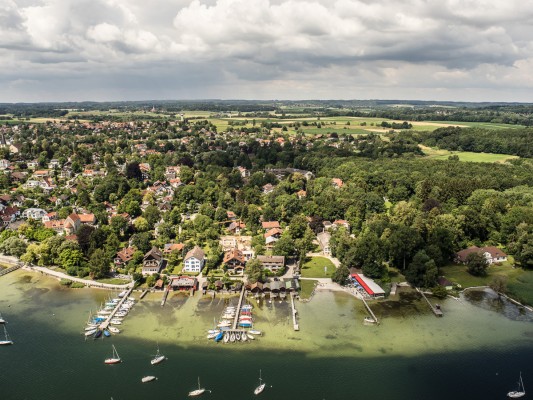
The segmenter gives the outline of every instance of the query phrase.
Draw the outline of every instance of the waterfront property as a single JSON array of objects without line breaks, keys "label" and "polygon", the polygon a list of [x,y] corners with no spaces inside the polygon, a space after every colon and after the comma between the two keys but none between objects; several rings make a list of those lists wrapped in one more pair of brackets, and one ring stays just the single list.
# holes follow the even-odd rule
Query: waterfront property
[{"label": "waterfront property", "polygon": [[350,275],[353,283],[358,291],[365,297],[370,298],[384,298],[385,294],[384,290],[371,279],[362,274],[355,273]]},{"label": "waterfront property", "polygon": [[143,259],[142,274],[145,275],[150,275],[159,273],[163,269],[166,262],[163,258],[162,252],[158,248],[154,246],[148,253],[146,253]]},{"label": "waterfront property", "polygon": [[267,256],[259,255],[261,256],[257,256],[258,261],[260,262],[263,269],[267,269],[271,271],[272,272],[276,272],[285,268],[285,257],[283,256]]},{"label": "waterfront property", "polygon": [[187,253],[184,259],[184,265],[183,272],[195,272],[200,273],[205,263],[205,253],[200,247],[196,246]]},{"label": "waterfront property", "polygon": [[170,286],[173,290],[184,291],[188,291],[192,290],[194,291],[198,289],[198,280],[194,277],[188,276],[182,275],[184,276],[170,276]]},{"label": "waterfront property", "polygon": [[488,246],[480,248],[476,246],[472,246],[457,253],[455,258],[456,262],[465,264],[468,260],[468,256],[473,253],[478,253],[483,255],[487,261],[488,264],[498,263],[507,261],[507,254],[500,249],[494,246]]}]

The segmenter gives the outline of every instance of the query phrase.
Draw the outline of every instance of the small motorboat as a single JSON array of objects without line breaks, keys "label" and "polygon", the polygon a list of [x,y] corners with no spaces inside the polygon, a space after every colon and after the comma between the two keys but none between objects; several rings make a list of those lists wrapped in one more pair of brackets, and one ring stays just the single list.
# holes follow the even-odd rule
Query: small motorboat
[{"label": "small motorboat", "polygon": [[246,340],[247,342],[248,338],[246,332],[242,332],[241,335],[241,341],[245,342]]},{"label": "small motorboat", "polygon": [[218,333],[212,333],[207,335],[207,339],[214,339],[217,335],[218,337]]},{"label": "small motorboat", "polygon": [[0,315],[0,324],[3,324],[7,323],[5,319]]},{"label": "small motorboat", "polygon": [[90,324],[92,325],[88,325],[85,329],[85,331],[89,331],[97,329],[98,325],[96,324]]},{"label": "small motorboat", "polygon": [[240,321],[239,324],[240,327],[244,328],[248,328],[252,327],[251,321]]},{"label": "small motorboat", "polygon": [[229,332],[225,332],[223,336],[223,339],[224,343],[228,343],[230,338],[230,334]]},{"label": "small motorboat", "polygon": [[94,335],[97,331],[98,329],[96,328],[94,328],[90,330],[85,332],[84,335],[87,337]]},{"label": "small motorboat", "polygon": [[222,340],[224,336],[224,333],[223,332],[219,332],[219,334],[218,332],[214,339],[217,343],[218,342]]},{"label": "small motorboat", "polygon": [[235,335],[235,339],[236,341],[240,341],[241,340],[241,336],[240,332],[236,332]]},{"label": "small motorboat", "polygon": [[214,333],[218,333],[221,331],[218,329],[211,329],[213,330],[208,330],[208,332],[206,333],[210,334]]},{"label": "small motorboat", "polygon": [[248,339],[253,340],[255,340],[255,337],[252,335],[248,333],[246,335]]},{"label": "small motorboat", "polygon": [[102,336],[103,331],[101,330],[97,330],[94,335],[94,339],[96,339]]},{"label": "small motorboat", "polygon": [[156,380],[158,379],[154,376],[146,376],[142,378],[141,381],[143,383],[151,382]]},{"label": "small motorboat", "polygon": [[229,337],[230,342],[235,342],[235,333],[232,332],[230,335],[230,339]]},{"label": "small motorboat", "polygon": [[123,298],[127,293],[127,290],[120,292],[118,295],[119,298]]},{"label": "small motorboat", "polygon": [[376,320],[371,317],[365,317],[364,319],[364,323],[367,324],[375,324],[376,322]]},{"label": "small motorboat", "polygon": [[111,335],[111,334],[107,329],[103,331],[104,336],[106,337],[110,337]]},{"label": "small motorboat", "polygon": [[111,319],[110,323],[114,325],[121,325],[122,323],[122,321],[118,319]]},{"label": "small motorboat", "polygon": [[111,326],[109,326],[108,329],[111,333],[117,334],[121,332],[120,331],[118,328]]}]

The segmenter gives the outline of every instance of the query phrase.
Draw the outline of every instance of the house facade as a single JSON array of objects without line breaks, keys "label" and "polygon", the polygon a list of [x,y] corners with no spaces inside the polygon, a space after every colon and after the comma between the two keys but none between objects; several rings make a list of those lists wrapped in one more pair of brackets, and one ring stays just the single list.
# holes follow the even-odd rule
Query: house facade
[{"label": "house facade", "polygon": [[468,248],[460,251],[456,255],[455,259],[457,263],[466,263],[469,255],[473,253],[481,253],[486,259],[488,264],[499,263],[507,261],[507,254],[500,249],[494,246],[488,246],[480,248],[476,246],[472,246]]},{"label": "house facade", "polygon": [[205,253],[200,247],[196,246],[186,254],[184,261],[184,266],[183,271],[188,272],[200,273],[205,263]]},{"label": "house facade", "polygon": [[164,261],[162,252],[158,248],[154,246],[150,251],[146,253],[143,259],[142,275],[150,275],[158,273],[163,269],[164,265]]},{"label": "house facade", "polygon": [[259,260],[261,264],[263,269],[267,269],[271,271],[272,272],[276,272],[280,270],[285,268],[285,257],[283,256],[267,256],[259,255],[258,257],[257,255],[258,262]]}]

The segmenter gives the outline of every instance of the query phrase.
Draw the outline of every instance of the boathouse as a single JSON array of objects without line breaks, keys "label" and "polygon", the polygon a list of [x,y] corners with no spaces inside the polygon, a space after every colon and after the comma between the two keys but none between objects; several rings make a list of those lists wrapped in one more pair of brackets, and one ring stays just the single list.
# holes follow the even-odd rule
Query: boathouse
[{"label": "boathouse", "polygon": [[356,273],[351,275],[353,281],[356,286],[358,285],[372,298],[384,298],[385,294],[384,290],[371,279],[361,274]]},{"label": "boathouse", "polygon": [[186,291],[193,289],[193,290],[197,290],[198,286],[198,282],[196,278],[195,277],[187,276],[180,276],[176,277],[171,277],[171,281],[170,285],[173,290]]}]

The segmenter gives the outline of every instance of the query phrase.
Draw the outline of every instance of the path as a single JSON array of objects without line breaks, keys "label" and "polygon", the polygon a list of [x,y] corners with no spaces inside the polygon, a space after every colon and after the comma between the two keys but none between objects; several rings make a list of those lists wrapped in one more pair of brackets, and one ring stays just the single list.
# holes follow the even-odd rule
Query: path
[{"label": "path", "polygon": [[113,289],[125,289],[134,287],[134,282],[122,285],[102,283],[70,276],[61,272],[51,270],[47,268],[30,265],[26,267],[34,271],[35,271],[61,279],[66,279],[74,282],[78,282],[88,286],[100,288]]}]

